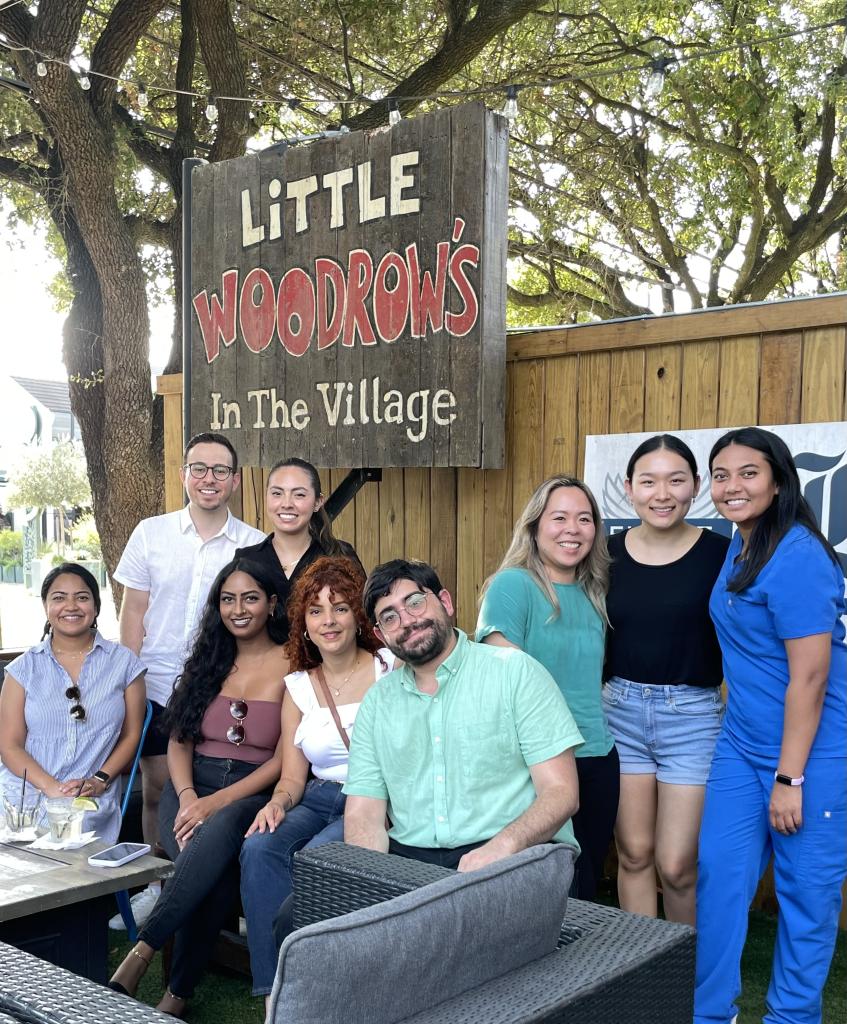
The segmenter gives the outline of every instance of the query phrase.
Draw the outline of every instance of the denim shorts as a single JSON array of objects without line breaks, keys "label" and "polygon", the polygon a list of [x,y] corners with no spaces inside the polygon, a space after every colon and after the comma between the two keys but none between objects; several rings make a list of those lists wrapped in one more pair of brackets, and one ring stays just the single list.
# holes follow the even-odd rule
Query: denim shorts
[{"label": "denim shorts", "polygon": [[683,785],[706,785],[714,749],[723,718],[724,708],[719,687],[699,687],[687,685],[658,685],[637,683],[613,676],[603,687],[603,707],[619,753],[621,774],[654,774],[659,782]]}]

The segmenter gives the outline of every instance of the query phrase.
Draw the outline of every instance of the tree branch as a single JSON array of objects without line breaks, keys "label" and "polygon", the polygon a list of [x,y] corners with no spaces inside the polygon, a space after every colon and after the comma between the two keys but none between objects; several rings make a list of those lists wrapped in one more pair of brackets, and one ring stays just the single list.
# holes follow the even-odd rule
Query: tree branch
[{"label": "tree branch", "polygon": [[[475,58],[494,37],[506,31],[534,10],[538,0],[480,0],[475,15],[455,32],[446,36],[438,50],[409,76],[397,84],[390,95],[415,97],[431,93]],[[373,129],[387,123],[387,102],[381,101],[346,122],[352,131]],[[419,100],[413,98],[399,101],[400,112],[407,113],[419,106]]]},{"label": "tree branch", "polygon": [[[135,50],[139,40],[155,16],[168,4],[169,0],[118,0],[92,51],[91,62],[92,70],[115,77],[120,75],[127,61]],[[97,109],[106,111],[114,100],[118,83],[108,78],[95,78],[92,84],[92,101]]]}]

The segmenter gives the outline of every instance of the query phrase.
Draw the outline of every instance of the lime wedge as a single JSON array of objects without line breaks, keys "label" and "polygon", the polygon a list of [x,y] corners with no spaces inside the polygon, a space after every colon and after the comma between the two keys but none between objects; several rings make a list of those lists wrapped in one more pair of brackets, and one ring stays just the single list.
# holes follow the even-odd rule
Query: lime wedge
[{"label": "lime wedge", "polygon": [[97,800],[91,797],[85,797],[81,796],[74,799],[71,806],[74,810],[91,811],[96,811],[99,807]]}]

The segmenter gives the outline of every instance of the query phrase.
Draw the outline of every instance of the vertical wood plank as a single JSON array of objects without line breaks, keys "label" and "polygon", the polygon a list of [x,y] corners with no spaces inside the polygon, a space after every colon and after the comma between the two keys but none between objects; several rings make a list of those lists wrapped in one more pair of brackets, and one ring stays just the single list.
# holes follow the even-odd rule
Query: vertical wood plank
[{"label": "vertical wood plank", "polygon": [[512,528],[510,513],[512,502],[514,456],[514,398],[515,364],[507,364],[506,389],[505,463],[504,469],[484,471],[484,536],[480,539],[483,546],[483,579],[495,571],[507,547]]},{"label": "vertical wood plank", "polygon": [[379,541],[380,531],[380,519],[379,484],[369,482],[364,485],[356,495],[355,506],[356,535],[354,545],[357,554],[366,572],[371,571],[380,561]]},{"label": "vertical wood plank", "polygon": [[644,428],[645,392],[645,356],[643,348],[612,352],[610,359],[610,397],[609,430],[614,433],[641,432]]},{"label": "vertical wood plank", "polygon": [[425,469],[407,468],[404,473],[405,557],[419,559],[429,563],[431,557],[430,544],[430,471]]},{"label": "vertical wood plank", "polygon": [[847,418],[847,396],[845,392],[845,362],[847,346],[847,328],[838,326],[805,330],[803,337],[802,378],[801,399],[801,422],[829,422]]},{"label": "vertical wood plank", "polygon": [[578,369],[578,416],[577,469],[579,477],[583,476],[585,452],[585,437],[590,434],[604,434],[609,432],[610,368],[610,356],[608,352],[580,354]]},{"label": "vertical wood plank", "polygon": [[544,387],[544,414],[543,463],[542,474],[545,479],[557,474],[575,475],[577,468],[578,358],[574,355],[546,360]]},{"label": "vertical wood plank", "polygon": [[761,359],[759,389],[759,422],[767,424],[794,423],[799,421],[800,413],[802,332],[786,332],[762,336],[761,344]]},{"label": "vertical wood plank", "polygon": [[264,474],[260,467],[246,467],[242,467],[241,485],[240,489],[242,494],[242,517],[248,524],[263,530],[268,529],[265,525],[265,487],[263,482]]},{"label": "vertical wood plank", "polygon": [[681,345],[650,346],[646,351],[645,364],[645,391],[644,430],[662,432],[677,429],[679,424],[682,365]]},{"label": "vertical wood plank", "polygon": [[[333,534],[339,539],[355,545],[356,528],[355,517],[355,502],[350,502],[333,522]],[[331,469],[329,473],[331,493],[339,486],[346,477],[349,471],[348,469]]]},{"label": "vertical wood plank", "polygon": [[534,488],[541,482],[543,470],[543,455],[541,443],[543,426],[544,359],[515,363],[512,369],[512,409],[511,418],[513,426],[512,461],[512,521],[518,516]]},{"label": "vertical wood plank", "polygon": [[458,469],[457,561],[456,614],[457,624],[467,632],[472,633],[476,622],[477,602],[479,590],[483,577],[482,552],[481,540],[484,527],[484,491],[483,474],[476,469]]},{"label": "vertical wood plank", "polygon": [[759,338],[758,334],[722,339],[719,385],[719,413],[718,426],[723,427],[741,426],[759,423],[758,414]]},{"label": "vertical wood plank", "polygon": [[438,575],[443,585],[452,595],[456,595],[457,547],[457,485],[455,469],[439,468],[430,471],[430,562]]},{"label": "vertical wood plank", "polygon": [[717,339],[686,344],[683,348],[682,385],[681,394],[680,429],[701,429],[717,427],[718,421],[719,374],[720,362],[720,343]]},{"label": "vertical wood plank", "polygon": [[380,505],[379,526],[379,561],[384,562],[394,558],[402,557],[405,551],[404,510],[404,489],[403,470],[394,468],[384,470],[382,481],[379,486],[380,490],[379,501]]},{"label": "vertical wood plank", "polygon": [[164,463],[165,512],[178,510],[184,506],[184,490],[180,475],[180,468],[182,461],[183,441],[182,391],[175,393],[163,393]]}]

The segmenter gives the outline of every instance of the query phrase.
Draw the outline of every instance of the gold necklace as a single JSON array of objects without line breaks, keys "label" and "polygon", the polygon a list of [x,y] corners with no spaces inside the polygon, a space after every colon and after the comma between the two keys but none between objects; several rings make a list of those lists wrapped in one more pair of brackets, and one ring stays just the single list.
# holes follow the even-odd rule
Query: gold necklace
[{"label": "gold necklace", "polygon": [[[330,688],[336,697],[340,696],[340,692],[348,683],[357,669],[358,665],[359,657],[358,651],[356,657],[353,667],[343,681],[337,688],[331,683],[329,683]],[[325,673],[324,672],[326,678],[326,671]]]},{"label": "gold necklace", "polygon": [[54,655],[58,654],[66,657],[75,658],[84,657],[93,650],[94,642],[92,639],[88,648],[79,652],[75,652],[58,649],[54,645],[52,648]]}]

